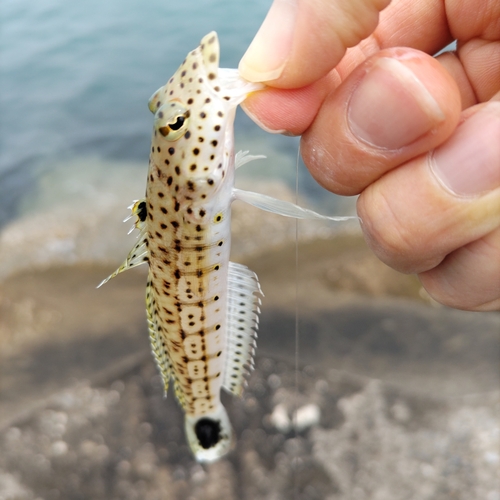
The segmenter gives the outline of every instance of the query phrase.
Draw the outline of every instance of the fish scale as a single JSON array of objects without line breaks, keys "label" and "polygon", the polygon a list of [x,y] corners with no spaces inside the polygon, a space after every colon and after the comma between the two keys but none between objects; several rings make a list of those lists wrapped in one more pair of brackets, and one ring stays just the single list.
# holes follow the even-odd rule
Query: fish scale
[{"label": "fish scale", "polygon": [[239,77],[237,70],[219,69],[219,46],[216,32],[203,37],[199,47],[190,52],[168,83],[156,91],[149,101],[149,110],[155,114],[145,199],[134,202],[130,208],[135,227],[139,230],[138,240],[122,265],[98,286],[128,269],[148,263],[149,270],[146,292],[147,321],[152,351],[162,377],[165,395],[172,379],[176,397],[185,412],[185,429],[188,442],[197,460],[204,462],[217,460],[231,449],[234,439],[228,416],[220,400],[221,387],[236,396],[241,394],[253,364],[261,291],[256,275],[245,266],[229,261],[230,248],[231,203],[236,198],[264,210],[290,217],[326,220],[344,220],[349,217],[327,217],[289,203],[256,193],[245,192],[234,188],[235,168],[260,157],[241,152],[235,156],[233,126],[236,108],[250,92],[262,89],[263,85],[248,82]]}]

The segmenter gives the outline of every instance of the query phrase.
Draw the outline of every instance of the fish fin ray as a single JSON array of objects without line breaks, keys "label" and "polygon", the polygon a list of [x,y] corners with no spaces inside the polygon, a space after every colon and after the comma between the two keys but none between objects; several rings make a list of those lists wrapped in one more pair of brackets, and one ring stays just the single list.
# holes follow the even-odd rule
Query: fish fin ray
[{"label": "fish fin ray", "polygon": [[283,216],[300,219],[305,219],[337,221],[344,221],[352,219],[358,219],[358,216],[327,216],[319,214],[311,210],[303,208],[287,201],[279,200],[263,194],[233,188],[233,195],[234,198],[260,209]]},{"label": "fish fin ray", "polygon": [[146,243],[147,236],[145,230],[142,230],[139,236],[139,239],[130,252],[126,260],[109,276],[100,283],[97,287],[97,289],[119,274],[127,270],[140,265],[144,264],[148,261],[147,257],[149,253]]},{"label": "fish fin ray", "polygon": [[152,278],[151,273],[149,273],[146,291],[146,302],[147,322],[150,341],[152,352],[161,375],[164,389],[164,395],[167,395],[170,379],[173,373],[171,360],[164,346],[165,343],[162,335],[158,327],[158,320],[155,313],[153,292],[152,285]]},{"label": "fish fin ray", "polygon": [[146,241],[147,237],[145,225],[146,201],[145,199],[136,200],[127,208],[131,209],[131,213],[124,221],[124,223],[135,216],[134,225],[129,233],[135,228],[139,229],[138,241],[137,242],[129,253],[126,260],[118,267],[118,269],[100,283],[96,288],[99,288],[120,273],[149,261],[145,258],[149,253],[147,248]]},{"label": "fish fin ray", "polygon": [[228,276],[227,328],[226,355],[223,384],[222,385],[225,390],[235,395],[241,395],[246,383],[246,377],[253,369],[254,363],[253,358],[256,346],[256,342],[262,292],[256,274],[243,265],[230,262]]},{"label": "fish fin ray", "polygon": [[235,169],[237,169],[247,163],[255,160],[267,158],[266,157],[265,155],[251,155],[250,156],[249,151],[240,151],[236,153],[235,158]]}]

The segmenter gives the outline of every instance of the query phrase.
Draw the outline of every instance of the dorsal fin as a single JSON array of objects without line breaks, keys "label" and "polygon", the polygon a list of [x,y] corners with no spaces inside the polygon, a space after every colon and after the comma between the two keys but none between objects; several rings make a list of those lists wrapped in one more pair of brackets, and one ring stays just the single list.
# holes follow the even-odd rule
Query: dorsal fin
[{"label": "dorsal fin", "polygon": [[165,397],[167,393],[170,379],[172,375],[172,365],[168,354],[165,347],[165,340],[163,339],[163,335],[158,326],[158,323],[155,311],[155,301],[152,288],[152,276],[149,272],[146,290],[146,301],[147,321],[150,341],[153,354],[162,378]]},{"label": "dorsal fin", "polygon": [[234,395],[241,395],[245,382],[245,378],[253,368],[253,357],[255,350],[257,334],[259,309],[262,293],[256,274],[243,265],[230,262],[228,276],[227,328],[227,348],[224,375],[223,388]]}]

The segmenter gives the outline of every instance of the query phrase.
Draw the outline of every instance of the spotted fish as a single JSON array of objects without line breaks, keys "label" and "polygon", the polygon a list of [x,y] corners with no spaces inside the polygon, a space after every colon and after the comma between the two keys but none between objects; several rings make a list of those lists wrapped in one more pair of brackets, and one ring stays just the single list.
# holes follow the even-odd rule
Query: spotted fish
[{"label": "spotted fish", "polygon": [[234,169],[258,157],[242,152],[234,154],[233,123],[237,105],[251,92],[261,89],[262,85],[244,81],[235,70],[219,68],[219,45],[216,33],[212,32],[203,38],[199,46],[189,54],[168,83],[155,92],[149,102],[149,108],[155,116],[145,199],[136,201],[131,207],[135,226],[140,232],[138,241],[123,264],[99,286],[123,271],[145,263],[149,265],[146,296],[147,318],[152,350],[162,378],[165,392],[172,380],[177,399],[185,412],[185,430],[188,442],[197,460],[211,463],[231,450],[234,439],[227,413],[220,400],[221,388],[234,395],[241,395],[245,382],[245,376],[252,370],[261,293],[257,276],[245,266],[229,261],[230,243],[231,202],[238,199],[263,209],[291,217],[342,220],[323,216],[297,206],[256,193],[245,192],[234,188]]}]

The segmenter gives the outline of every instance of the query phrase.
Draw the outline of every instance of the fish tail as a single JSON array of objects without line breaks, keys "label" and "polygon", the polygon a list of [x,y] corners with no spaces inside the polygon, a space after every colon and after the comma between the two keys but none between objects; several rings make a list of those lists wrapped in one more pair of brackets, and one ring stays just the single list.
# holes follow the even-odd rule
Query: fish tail
[{"label": "fish tail", "polygon": [[198,462],[212,462],[219,459],[230,451],[234,445],[234,441],[233,431],[226,410],[220,403],[216,411],[200,416],[185,415],[185,431],[189,445],[195,457]]}]

